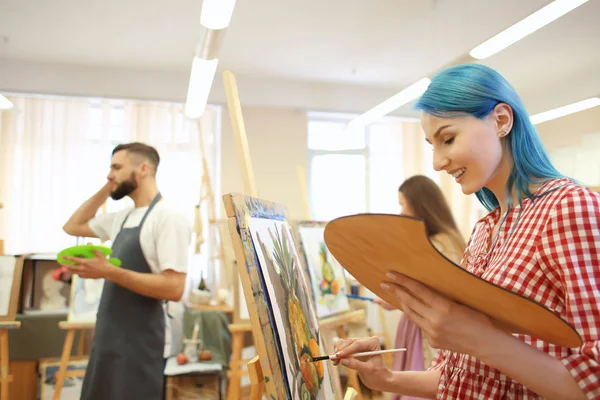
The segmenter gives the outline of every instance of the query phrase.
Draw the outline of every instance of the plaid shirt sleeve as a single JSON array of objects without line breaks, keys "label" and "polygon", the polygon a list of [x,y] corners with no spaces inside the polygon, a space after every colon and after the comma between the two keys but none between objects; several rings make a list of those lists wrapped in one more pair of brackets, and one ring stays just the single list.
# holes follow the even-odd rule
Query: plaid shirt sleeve
[{"label": "plaid shirt sleeve", "polygon": [[600,398],[600,195],[583,188],[579,188],[568,193],[560,202],[551,214],[541,238],[540,261],[556,274],[563,290],[564,308],[563,315],[582,337],[583,344],[580,348],[570,349],[570,354],[560,359],[588,398]]},{"label": "plaid shirt sleeve", "polygon": [[434,357],[428,369],[429,370],[442,370],[445,365],[447,362],[447,352],[448,351],[439,349]]}]

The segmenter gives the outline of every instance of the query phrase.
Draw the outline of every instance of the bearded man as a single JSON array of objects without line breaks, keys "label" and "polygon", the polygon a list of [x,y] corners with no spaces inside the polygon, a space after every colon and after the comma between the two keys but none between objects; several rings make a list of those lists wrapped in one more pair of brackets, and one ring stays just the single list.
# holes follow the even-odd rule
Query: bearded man
[{"label": "bearded man", "polygon": [[[73,273],[83,278],[105,280],[97,316],[94,339],[82,389],[81,400],[162,399],[164,395],[164,366],[170,351],[165,341],[165,334],[170,335],[169,318],[165,319],[164,302],[169,301],[179,302],[184,293],[192,231],[190,220],[162,199],[156,183],[156,174],[160,160],[158,152],[151,146],[138,142],[119,145],[113,150],[108,181],[100,190],[79,207],[62,228],[72,236],[94,237],[112,241],[112,256],[121,260],[121,267],[113,266],[100,251],[93,259],[64,257],[78,265],[64,265]],[[116,201],[128,196],[133,200],[134,205],[118,212],[95,215],[109,196]]]}]

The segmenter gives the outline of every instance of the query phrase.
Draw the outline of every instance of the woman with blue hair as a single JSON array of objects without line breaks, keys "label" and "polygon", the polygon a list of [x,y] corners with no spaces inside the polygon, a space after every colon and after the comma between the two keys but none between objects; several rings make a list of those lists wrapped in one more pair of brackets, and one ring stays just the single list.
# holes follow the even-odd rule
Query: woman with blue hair
[{"label": "woman with blue hair", "polygon": [[557,314],[577,330],[584,344],[578,348],[565,348],[522,334],[512,335],[496,327],[486,315],[461,305],[406,276],[390,273],[381,286],[399,298],[406,316],[421,328],[430,345],[440,350],[427,372],[389,371],[379,356],[358,359],[346,357],[352,353],[379,349],[379,338],[351,339],[338,342],[336,347],[342,364],[357,370],[366,385],[377,390],[427,398],[478,399],[600,399],[600,234],[600,195],[563,176],[552,166],[520,98],[508,82],[497,72],[483,65],[467,64],[449,68],[436,75],[415,107],[422,112],[421,121],[426,141],[433,145],[435,169],[452,175],[465,194],[475,194],[490,213],[476,223],[461,262],[462,267],[481,278],[535,301]]}]

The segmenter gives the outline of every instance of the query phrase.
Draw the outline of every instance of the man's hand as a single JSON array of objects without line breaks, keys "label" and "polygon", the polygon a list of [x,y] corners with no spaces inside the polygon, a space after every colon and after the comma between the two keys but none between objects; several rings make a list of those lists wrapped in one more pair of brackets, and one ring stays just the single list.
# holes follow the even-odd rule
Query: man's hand
[{"label": "man's hand", "polygon": [[65,224],[62,229],[68,234],[73,236],[88,237],[98,237],[91,229],[89,225],[89,221],[94,218],[98,210],[109,197],[114,184],[108,181],[100,190],[79,207]]},{"label": "man's hand", "polygon": [[63,256],[63,259],[77,263],[79,265],[72,265],[60,264],[67,268],[71,273],[76,274],[82,278],[89,279],[97,279],[102,278],[106,279],[118,268],[111,264],[110,263],[102,252],[98,250],[94,251],[95,257],[93,258],[82,258],[66,256]]}]

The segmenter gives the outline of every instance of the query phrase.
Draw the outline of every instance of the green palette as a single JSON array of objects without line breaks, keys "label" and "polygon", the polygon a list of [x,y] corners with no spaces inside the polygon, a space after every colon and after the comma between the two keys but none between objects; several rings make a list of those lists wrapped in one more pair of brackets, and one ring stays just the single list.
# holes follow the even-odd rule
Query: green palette
[{"label": "green palette", "polygon": [[[110,248],[105,246],[93,245],[77,245],[79,246],[70,247],[65,249],[58,253],[57,257],[57,261],[62,264],[69,265],[77,265],[76,263],[64,259],[63,256],[67,256],[81,258],[94,258],[95,256],[94,251],[98,251],[102,252],[105,256],[109,256],[113,250]],[[117,258],[109,258],[108,261],[115,266],[120,267],[121,265],[121,260]]]}]

